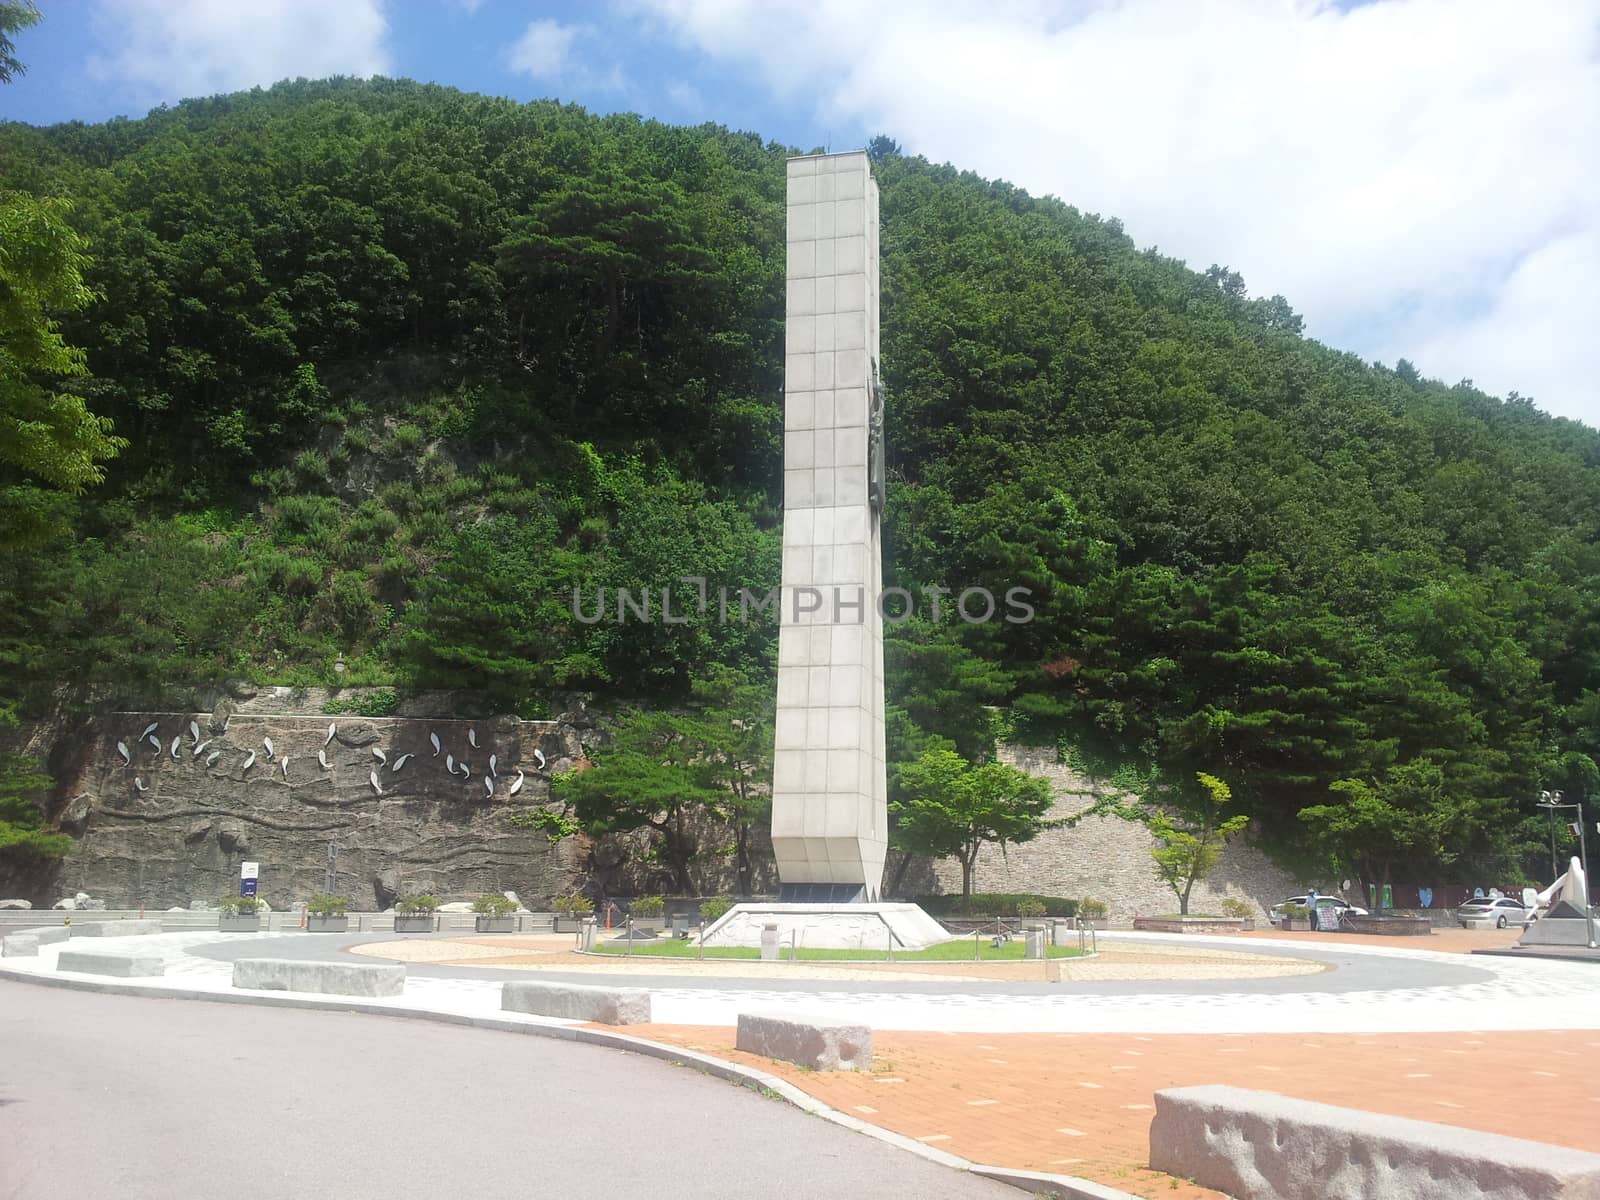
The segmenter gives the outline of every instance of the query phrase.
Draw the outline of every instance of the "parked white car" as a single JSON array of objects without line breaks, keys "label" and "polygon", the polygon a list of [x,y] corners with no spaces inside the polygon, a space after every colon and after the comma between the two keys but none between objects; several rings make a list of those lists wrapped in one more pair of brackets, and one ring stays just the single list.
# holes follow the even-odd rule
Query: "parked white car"
[{"label": "parked white car", "polygon": [[1468,920],[1494,919],[1497,928],[1503,929],[1510,925],[1525,926],[1535,919],[1535,909],[1524,906],[1521,901],[1508,897],[1474,899],[1457,907],[1457,916],[1463,928],[1467,927]]},{"label": "parked white car", "polygon": [[[1367,909],[1353,905],[1337,896],[1323,896],[1319,895],[1317,899],[1318,925],[1324,929],[1337,929],[1342,918],[1347,915],[1356,916],[1370,915]],[[1269,916],[1276,923],[1285,915],[1282,910],[1287,905],[1307,906],[1308,896],[1302,895],[1284,900],[1269,910]]]}]

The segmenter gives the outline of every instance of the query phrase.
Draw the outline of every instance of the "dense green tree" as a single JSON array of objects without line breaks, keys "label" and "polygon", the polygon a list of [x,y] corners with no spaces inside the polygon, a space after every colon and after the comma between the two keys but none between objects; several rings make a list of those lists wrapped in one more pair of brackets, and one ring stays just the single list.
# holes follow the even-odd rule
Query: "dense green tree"
[{"label": "dense green tree", "polygon": [[0,0],[0,84],[10,83],[16,76],[26,73],[27,67],[16,56],[13,35],[38,23],[42,18],[33,0]]},{"label": "dense green tree", "polygon": [[1182,816],[1160,811],[1149,814],[1147,823],[1158,844],[1151,851],[1157,878],[1172,890],[1179,903],[1179,913],[1187,917],[1193,886],[1209,875],[1217,864],[1228,841],[1248,825],[1249,817],[1245,814],[1226,815],[1226,806],[1232,802],[1231,788],[1224,780],[1199,771],[1197,777],[1203,797]]},{"label": "dense green tree", "polygon": [[899,774],[901,799],[890,805],[895,824],[895,840],[897,847],[938,858],[953,857],[962,865],[962,897],[970,897],[977,855],[985,845],[1007,846],[1031,841],[1043,828],[1053,801],[1048,781],[999,762],[971,764],[953,750],[939,748],[927,751],[914,762],[902,765]]}]

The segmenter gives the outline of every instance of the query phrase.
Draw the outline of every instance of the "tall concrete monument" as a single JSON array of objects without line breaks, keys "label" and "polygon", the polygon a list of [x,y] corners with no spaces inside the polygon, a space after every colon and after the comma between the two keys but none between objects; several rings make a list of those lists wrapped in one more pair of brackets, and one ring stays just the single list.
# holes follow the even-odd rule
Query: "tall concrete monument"
[{"label": "tall concrete monument", "polygon": [[882,584],[880,522],[883,501],[882,394],[878,370],[879,344],[878,190],[863,151],[788,160],[783,552],[772,837],[784,902],[878,901],[887,844],[882,627],[878,599]]},{"label": "tall concrete monument", "polygon": [[944,928],[915,905],[880,901],[887,841],[880,521],[884,500],[883,399],[879,368],[878,191],[863,151],[790,159],[787,168],[787,306],[784,418],[784,528],[771,840],[781,881],[778,903],[739,903],[705,931],[706,944],[917,949],[950,938]]}]

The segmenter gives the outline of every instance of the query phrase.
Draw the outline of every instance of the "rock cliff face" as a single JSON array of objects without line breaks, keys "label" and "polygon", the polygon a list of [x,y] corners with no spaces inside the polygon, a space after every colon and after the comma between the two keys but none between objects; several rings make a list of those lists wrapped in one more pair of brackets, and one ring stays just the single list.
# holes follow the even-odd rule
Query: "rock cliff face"
[{"label": "rock cliff face", "polygon": [[[336,851],[336,887],[359,908],[387,907],[398,894],[429,892],[449,902],[511,888],[529,902],[569,890],[575,882],[574,848],[550,846],[541,834],[512,825],[510,817],[548,800],[550,776],[580,761],[582,713],[553,721],[327,716],[302,696],[284,689],[238,701],[224,696],[212,713],[115,713],[103,718],[56,750],[58,822],[78,837],[58,877],[64,895],[84,890],[114,906],[160,908],[236,893],[241,862],[260,862],[260,896],[279,910],[324,890],[330,844]],[[515,797],[509,792],[520,771],[525,780]],[[132,760],[125,766],[117,742],[125,744]]]}]

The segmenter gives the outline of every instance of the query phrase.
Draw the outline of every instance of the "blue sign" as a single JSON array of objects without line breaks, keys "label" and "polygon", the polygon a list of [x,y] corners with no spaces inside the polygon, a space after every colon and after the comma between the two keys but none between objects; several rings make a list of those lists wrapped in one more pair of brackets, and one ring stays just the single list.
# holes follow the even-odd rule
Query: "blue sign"
[{"label": "blue sign", "polygon": [[249,878],[240,880],[240,895],[247,897],[255,897],[257,893],[257,879],[253,878]]}]

